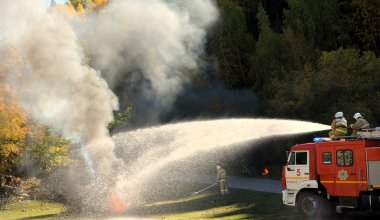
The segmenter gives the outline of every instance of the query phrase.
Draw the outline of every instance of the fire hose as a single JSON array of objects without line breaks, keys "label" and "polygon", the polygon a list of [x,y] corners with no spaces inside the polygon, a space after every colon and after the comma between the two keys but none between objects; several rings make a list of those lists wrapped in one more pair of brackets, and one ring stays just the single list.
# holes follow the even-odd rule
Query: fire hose
[{"label": "fire hose", "polygon": [[191,196],[193,196],[208,189],[216,185],[218,183],[216,182],[212,184],[213,185],[207,186],[207,187],[200,190],[191,194]]}]

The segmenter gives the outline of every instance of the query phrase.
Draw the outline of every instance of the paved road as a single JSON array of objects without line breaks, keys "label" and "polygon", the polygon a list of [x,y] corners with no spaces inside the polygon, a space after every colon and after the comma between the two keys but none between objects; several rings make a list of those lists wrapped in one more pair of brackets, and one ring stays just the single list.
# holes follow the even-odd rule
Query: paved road
[{"label": "paved road", "polygon": [[[246,189],[246,190],[266,192],[275,193],[281,193],[281,180],[275,180],[260,178],[247,177],[233,176],[228,176],[228,186],[232,188]],[[178,180],[191,183],[195,183],[212,184],[215,182],[216,177],[215,175],[199,174],[190,174],[192,175],[187,174],[185,175],[181,173],[173,176],[178,176]]]},{"label": "paved road", "polygon": [[253,191],[258,191],[276,193],[281,193],[282,189],[281,188],[281,181],[277,180],[273,180],[260,178],[242,177],[233,176],[229,176],[228,179],[230,187],[235,188],[245,189]]}]

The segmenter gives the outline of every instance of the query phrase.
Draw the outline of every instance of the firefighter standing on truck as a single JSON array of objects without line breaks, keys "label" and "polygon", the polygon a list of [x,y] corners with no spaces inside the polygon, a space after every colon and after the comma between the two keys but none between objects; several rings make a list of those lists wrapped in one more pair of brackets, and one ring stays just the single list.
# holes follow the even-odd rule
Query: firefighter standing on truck
[{"label": "firefighter standing on truck", "polygon": [[369,127],[369,123],[364,119],[360,113],[355,113],[353,117],[356,121],[354,124],[350,124],[349,127],[353,129],[351,136],[355,136],[357,135],[357,131],[363,129],[368,129]]},{"label": "firefighter standing on truck", "polygon": [[347,133],[347,121],[343,116],[343,112],[338,112],[335,114],[335,118],[332,123],[331,126],[332,131],[329,132],[329,137],[334,138],[332,137],[339,136],[345,136]]},{"label": "firefighter standing on truck", "polygon": [[221,195],[225,195],[228,194],[227,182],[227,178],[226,171],[220,166],[222,165],[218,165],[216,166],[217,172],[217,183],[219,184],[220,190]]}]

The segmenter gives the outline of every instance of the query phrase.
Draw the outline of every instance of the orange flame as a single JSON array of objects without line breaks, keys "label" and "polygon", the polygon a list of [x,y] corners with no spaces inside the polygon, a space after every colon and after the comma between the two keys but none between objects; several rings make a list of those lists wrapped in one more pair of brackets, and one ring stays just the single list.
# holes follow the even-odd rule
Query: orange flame
[{"label": "orange flame", "polygon": [[125,202],[121,200],[119,194],[115,192],[113,193],[112,193],[109,204],[109,210],[114,213],[120,213],[124,211],[126,207]]},{"label": "orange flame", "polygon": [[268,175],[269,174],[269,170],[266,168],[265,169],[264,168],[262,173],[263,177],[264,175]]}]

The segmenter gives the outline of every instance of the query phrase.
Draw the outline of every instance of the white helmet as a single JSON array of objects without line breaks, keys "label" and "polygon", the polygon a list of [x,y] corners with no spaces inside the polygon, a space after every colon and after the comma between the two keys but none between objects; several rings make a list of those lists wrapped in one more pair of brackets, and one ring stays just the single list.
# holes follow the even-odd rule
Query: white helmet
[{"label": "white helmet", "polygon": [[360,113],[355,113],[353,117],[355,119],[361,118],[362,117]]},{"label": "white helmet", "polygon": [[335,118],[342,118],[343,116],[343,112],[338,112],[335,114]]}]

